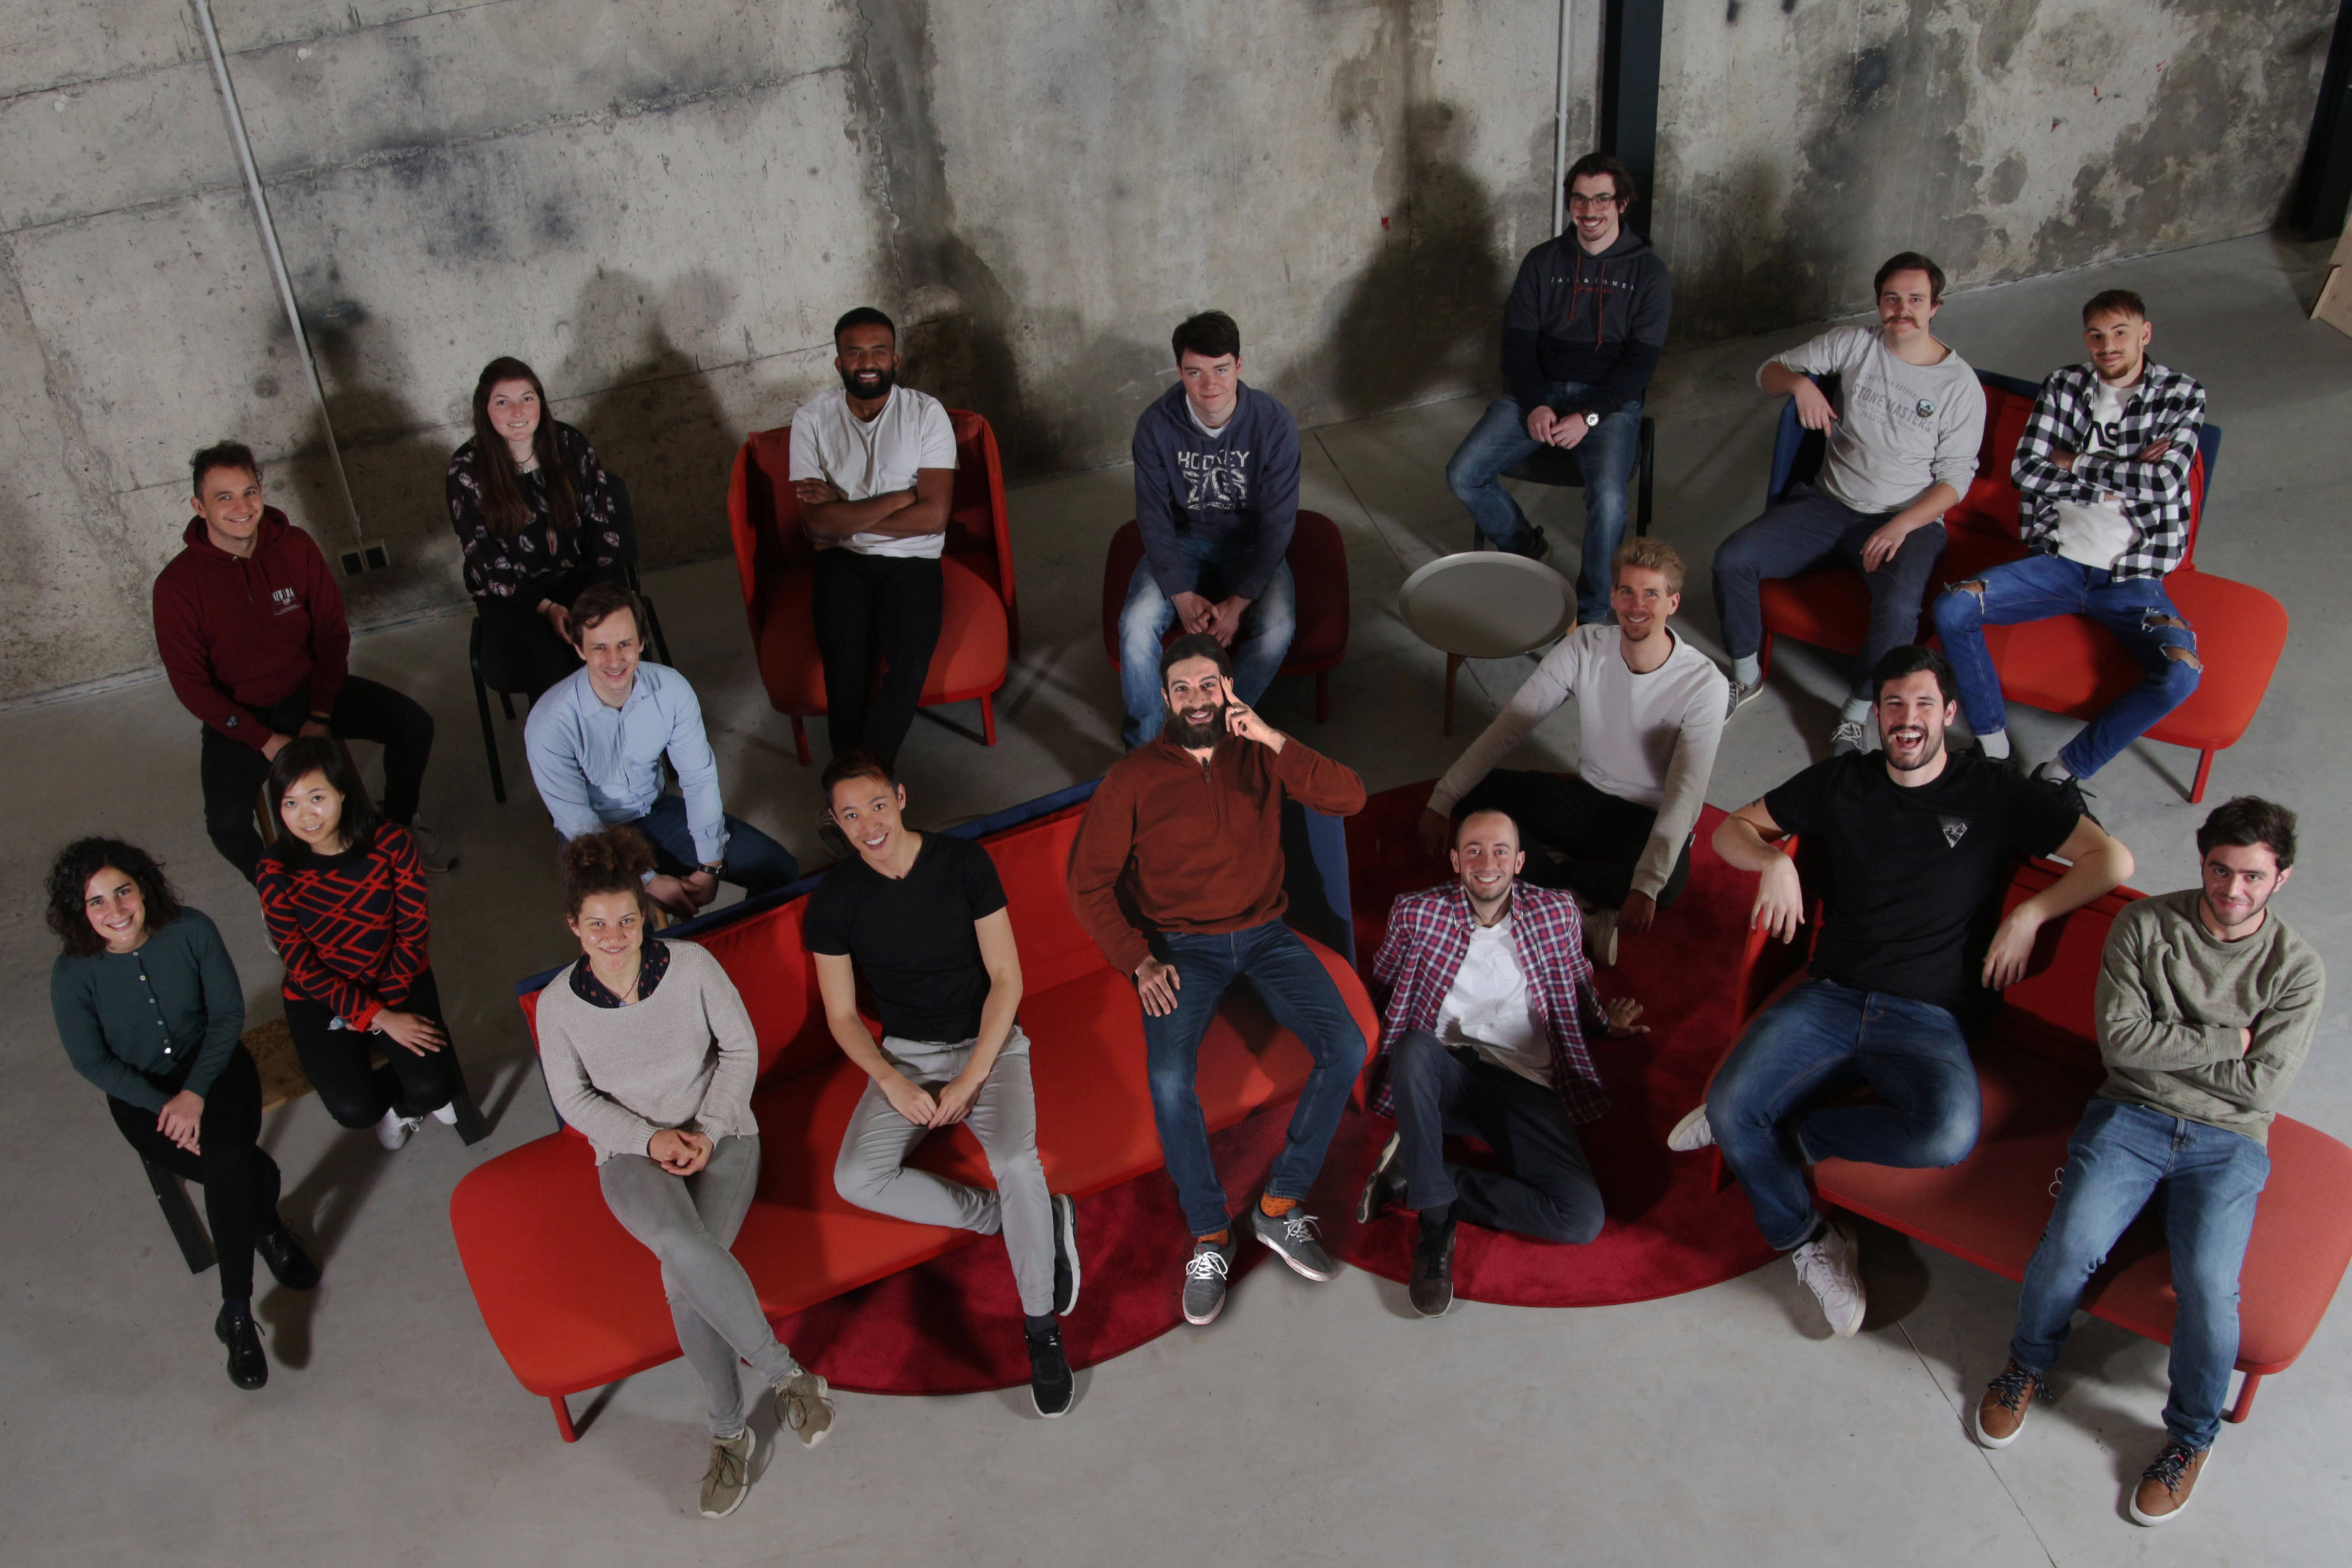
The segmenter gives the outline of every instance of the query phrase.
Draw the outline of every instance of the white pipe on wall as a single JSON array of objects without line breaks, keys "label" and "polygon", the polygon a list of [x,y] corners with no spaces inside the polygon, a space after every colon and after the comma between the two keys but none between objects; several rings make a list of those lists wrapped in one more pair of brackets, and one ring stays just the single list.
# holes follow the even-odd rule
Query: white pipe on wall
[{"label": "white pipe on wall", "polygon": [[315,364],[250,146],[242,115],[227,70],[212,13],[210,0],[193,0],[206,44],[224,109],[259,226],[272,274],[295,341],[298,354],[325,431],[327,447],[345,504],[354,540],[364,541],[364,531],[334,433],[323,389]]},{"label": "white pipe on wall", "polygon": [[1571,30],[1575,0],[1559,0],[1558,68],[1556,108],[1555,174],[1553,183],[1552,229],[1555,236],[1565,231],[1565,174],[1568,163],[1570,90],[1571,58]]}]

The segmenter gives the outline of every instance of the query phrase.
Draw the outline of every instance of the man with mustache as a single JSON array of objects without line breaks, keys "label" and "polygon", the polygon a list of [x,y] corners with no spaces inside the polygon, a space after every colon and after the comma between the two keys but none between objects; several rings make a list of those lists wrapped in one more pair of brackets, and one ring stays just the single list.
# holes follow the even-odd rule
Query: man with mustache
[{"label": "man with mustache", "polygon": [[2005,702],[1981,628],[2076,613],[2089,616],[2116,637],[2147,671],[2145,680],[2116,698],[2035,775],[2054,782],[2087,777],[2193,693],[2202,672],[2193,631],[2164,590],[2165,578],[2185,559],[2190,512],[2189,475],[2205,412],[2205,392],[2193,378],[2147,360],[2153,330],[2139,295],[2120,289],[2101,292],[2083,308],[2088,363],[2062,367],[2044,383],[2017,448],[2011,473],[2021,497],[2021,536],[2032,553],[1950,587],[1934,605],[1934,620],[1960,680],[1963,712],[1988,757],[2009,758]]},{"label": "man with mustache", "polygon": [[[879,310],[863,306],[843,314],[834,330],[840,389],[824,391],[797,409],[792,422],[790,475],[808,536],[816,548],[813,617],[826,683],[828,744],[835,756],[860,745],[887,761],[894,759],[912,722],[941,627],[943,602],[942,556],[957,456],[953,426],[939,399],[897,384],[899,363],[894,322]],[[868,679],[877,657],[886,665],[878,692],[868,708]]]},{"label": "man with mustache", "polygon": [[1365,1040],[1328,969],[1280,917],[1286,907],[1280,817],[1286,795],[1315,811],[1347,816],[1365,806],[1365,786],[1353,772],[1269,726],[1232,691],[1234,659],[1213,635],[1192,632],[1172,641],[1160,658],[1164,721],[1156,737],[1113,765],[1096,790],[1071,850],[1067,879],[1074,909],[1118,972],[1133,975],[1143,1011],[1150,1092],[1164,1159],[1195,1241],[1181,1294],[1186,1321],[1205,1326],[1220,1313],[1237,1246],[1194,1081],[1201,1043],[1227,986],[1245,978],[1273,1017],[1305,1045],[1315,1064],[1291,1117],[1286,1144],[1250,1216],[1253,1234],[1305,1279],[1326,1281],[1336,1272],[1300,1203],[1311,1189],[1365,1055]]},{"label": "man with mustache", "polygon": [[[1712,843],[1730,865],[1760,874],[1750,925],[1790,942],[1804,925],[1804,897],[1794,860],[1768,838],[1802,834],[1827,867],[1826,911],[1806,982],[1756,1016],[1718,1071],[1706,1100],[1673,1129],[1668,1146],[1679,1152],[1717,1144],[1748,1196],[1767,1240],[1791,1258],[1840,1337],[1858,1331],[1867,1307],[1852,1240],[1815,1209],[1802,1165],[1831,1156],[1910,1169],[1956,1165],[1974,1149],[1980,1121],[1979,1089],[1966,1036],[1997,1006],[1995,993],[2021,976],[2040,927],[2123,883],[2133,858],[2055,786],[2028,780],[1970,752],[1948,752],[1944,736],[1957,711],[1955,679],[1941,654],[1909,645],[1888,653],[1873,670],[1884,753],[1842,753],[1812,766],[1724,820]],[[2017,859],[2055,854],[2071,867],[2054,885],[2000,913]],[[1836,1103],[1849,1090],[1866,1084],[1877,1098],[1862,1106]]]},{"label": "man with mustache", "polygon": [[[1537,846],[1527,880],[1573,890],[1584,910],[1585,948],[1595,963],[1614,965],[1619,931],[1639,933],[1678,898],[1688,876],[1690,847],[1725,721],[1725,679],[1713,662],[1667,628],[1679,605],[1685,569],[1678,552],[1662,540],[1641,537],[1617,550],[1613,563],[1615,624],[1580,624],[1549,653],[1508,704],[1440,781],[1419,824],[1419,843],[1433,858],[1447,847],[1457,807],[1503,810]],[[1573,695],[1579,705],[1578,776],[1496,768],[1531,731]],[[1559,850],[1564,859],[1556,866],[1543,847]]]},{"label": "man with mustache", "polygon": [[2178,1307],[2171,1337],[2166,1443],[2136,1486],[2128,1512],[2142,1526],[2166,1523],[2185,1509],[2218,1433],[2239,1344],[2239,1279],[2260,1196],[2269,1175],[2266,1131],[2311,1046],[2324,995],[2324,967],[2316,952],[2266,905],[2289,879],[2296,854],[2294,814],[2251,795],[2219,806],[2198,831],[2201,887],[2136,900],[2115,918],[2104,952],[2096,1003],[2098,1045],[2108,1073],[2071,1140],[2054,1210],[2023,1279],[2009,1361],[1977,1405],[1972,1430],[1986,1447],[2013,1444],[2066,1338],[2085,1286],[2125,1230],[2150,1202],[2161,1204]]},{"label": "man with mustache", "polygon": [[[1962,499],[1975,473],[1985,417],[1985,397],[1969,364],[1929,331],[1944,291],[1944,272],[1926,256],[1906,251],[1885,261],[1874,280],[1879,328],[1838,327],[1764,363],[1757,379],[1769,395],[1793,396],[1802,426],[1828,436],[1820,473],[1724,541],[1714,559],[1715,595],[1721,637],[1733,663],[1729,710],[1735,711],[1760,692],[1761,584],[1765,579],[1790,578],[1843,559],[1864,574],[1872,605],[1869,627],[1832,744],[1836,753],[1860,752],[1874,700],[1871,673],[1891,649],[1915,641],[1927,584],[1946,543],[1943,512]],[[1811,376],[1839,375],[1843,410],[1834,410]]]}]

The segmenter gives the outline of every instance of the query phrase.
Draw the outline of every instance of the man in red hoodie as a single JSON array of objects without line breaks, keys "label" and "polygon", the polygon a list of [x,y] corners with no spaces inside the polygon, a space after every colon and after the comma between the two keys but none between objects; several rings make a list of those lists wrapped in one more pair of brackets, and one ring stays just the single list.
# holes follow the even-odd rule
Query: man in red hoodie
[{"label": "man in red hoodie", "polygon": [[321,553],[309,535],[264,501],[257,465],[248,447],[232,441],[207,447],[192,459],[194,512],[184,531],[184,549],[160,573],[153,589],[153,617],[159,652],[176,697],[204,723],[201,771],[207,831],[216,848],[252,883],[263,848],[253,815],[257,792],[278,752],[298,734],[371,740],[384,745],[385,816],[411,828],[428,869],[447,869],[455,861],[414,820],[434,731],[433,719],[414,699],[347,671],[350,635],[340,591]]}]

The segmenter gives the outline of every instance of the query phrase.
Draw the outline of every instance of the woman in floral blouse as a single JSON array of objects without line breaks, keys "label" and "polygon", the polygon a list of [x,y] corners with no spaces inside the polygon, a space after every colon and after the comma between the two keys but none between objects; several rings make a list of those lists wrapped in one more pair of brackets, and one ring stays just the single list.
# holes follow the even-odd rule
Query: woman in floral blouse
[{"label": "woman in floral blouse", "polygon": [[619,582],[630,548],[614,484],[582,432],[546,415],[543,385],[530,365],[503,355],[483,368],[472,399],[474,436],[452,455],[446,487],[452,523],[463,551],[466,582],[482,616],[484,673],[499,689],[526,689],[532,700],[580,667],[569,636],[569,606],[579,593],[596,580]]}]

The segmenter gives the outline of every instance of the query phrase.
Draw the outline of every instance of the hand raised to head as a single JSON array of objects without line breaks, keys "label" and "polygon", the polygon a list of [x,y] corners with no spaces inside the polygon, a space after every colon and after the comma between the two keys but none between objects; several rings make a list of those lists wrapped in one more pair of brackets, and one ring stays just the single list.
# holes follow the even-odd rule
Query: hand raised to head
[{"label": "hand raised to head", "polygon": [[1229,733],[1238,738],[1254,742],[1279,752],[1286,737],[1265,722],[1251,708],[1231,694],[1229,688],[1226,704],[1226,719]]}]

